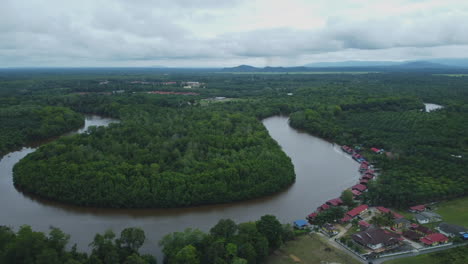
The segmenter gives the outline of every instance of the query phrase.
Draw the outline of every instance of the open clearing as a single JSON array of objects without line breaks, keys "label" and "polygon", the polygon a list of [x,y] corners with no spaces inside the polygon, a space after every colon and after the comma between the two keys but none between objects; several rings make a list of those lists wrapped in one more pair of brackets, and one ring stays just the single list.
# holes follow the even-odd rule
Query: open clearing
[{"label": "open clearing", "polygon": [[332,263],[351,264],[360,263],[352,257],[330,245],[317,235],[311,235],[313,236],[306,235],[298,237],[296,240],[288,242],[273,254],[267,258],[265,263],[270,264],[285,264],[304,263],[309,264]]},{"label": "open clearing", "polygon": [[442,216],[444,222],[460,225],[468,228],[468,197],[463,197],[465,198],[461,198],[436,204],[436,212]]}]

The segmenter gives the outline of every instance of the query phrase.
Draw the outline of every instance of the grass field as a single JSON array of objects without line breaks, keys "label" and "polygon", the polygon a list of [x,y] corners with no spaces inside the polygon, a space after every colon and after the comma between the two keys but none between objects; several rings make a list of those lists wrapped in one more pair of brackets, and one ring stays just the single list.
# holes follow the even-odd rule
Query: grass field
[{"label": "grass field", "polygon": [[460,225],[468,228],[468,197],[463,197],[465,198],[461,198],[445,202],[442,202],[436,205],[436,212],[442,216],[444,222],[448,222],[448,223]]},{"label": "grass field", "polygon": [[332,263],[351,264],[360,263],[346,253],[339,250],[330,245],[319,236],[314,234],[313,236],[306,235],[296,238],[298,239],[287,243],[273,254],[267,258],[265,263],[270,264],[282,264],[305,263],[309,264]]}]

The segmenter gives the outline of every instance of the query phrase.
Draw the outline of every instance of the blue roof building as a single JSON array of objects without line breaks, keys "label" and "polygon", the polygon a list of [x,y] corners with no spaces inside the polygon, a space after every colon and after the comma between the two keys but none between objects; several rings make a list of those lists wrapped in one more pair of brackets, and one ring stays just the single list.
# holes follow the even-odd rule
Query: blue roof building
[{"label": "blue roof building", "polygon": [[308,222],[305,220],[298,220],[294,221],[294,227],[300,229],[302,229],[308,226]]}]

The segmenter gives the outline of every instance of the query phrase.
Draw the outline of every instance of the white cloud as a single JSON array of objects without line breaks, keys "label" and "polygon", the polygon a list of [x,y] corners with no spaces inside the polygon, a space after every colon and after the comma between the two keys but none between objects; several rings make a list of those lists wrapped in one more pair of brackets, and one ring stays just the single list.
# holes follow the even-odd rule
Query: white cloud
[{"label": "white cloud", "polygon": [[0,11],[0,67],[17,66],[141,66],[159,64],[174,66],[226,66],[242,63],[285,65],[300,65],[315,60],[341,60],[350,59],[393,60],[436,57],[455,57],[464,55],[452,50],[466,50],[468,46],[468,2],[452,0],[443,1],[433,0],[396,0],[392,1],[372,0],[339,0],[317,1],[298,0],[284,1],[258,0],[254,1],[180,0],[92,0],[70,1],[48,0],[3,0]]}]

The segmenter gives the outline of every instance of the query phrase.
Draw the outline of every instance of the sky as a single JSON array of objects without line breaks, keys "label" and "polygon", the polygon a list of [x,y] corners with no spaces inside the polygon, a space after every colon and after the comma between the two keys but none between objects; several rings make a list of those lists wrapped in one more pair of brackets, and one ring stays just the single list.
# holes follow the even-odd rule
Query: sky
[{"label": "sky", "polygon": [[265,0],[0,0],[0,67],[137,67],[156,66],[179,67],[228,67],[245,64],[261,67],[268,66],[300,66],[308,63],[355,60],[385,60],[394,61],[468,57],[468,1],[464,0],[292,0],[285,1]]}]

